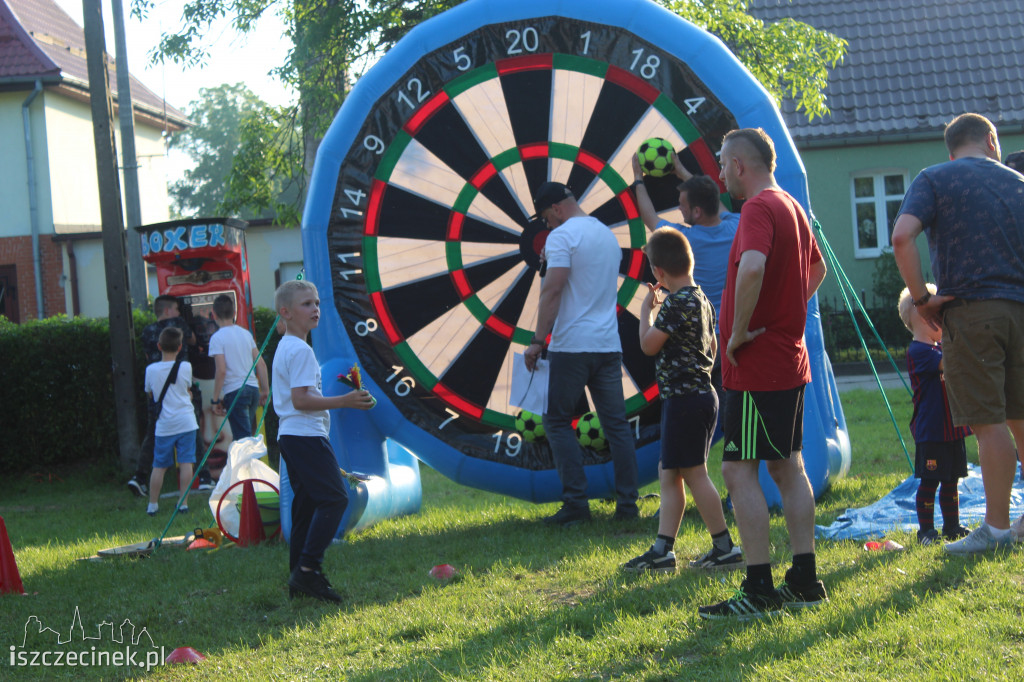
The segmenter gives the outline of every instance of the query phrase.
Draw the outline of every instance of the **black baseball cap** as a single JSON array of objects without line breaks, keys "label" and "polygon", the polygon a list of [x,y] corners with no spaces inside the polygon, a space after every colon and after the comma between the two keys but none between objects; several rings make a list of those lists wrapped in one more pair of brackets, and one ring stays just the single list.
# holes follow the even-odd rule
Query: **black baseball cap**
[{"label": "black baseball cap", "polygon": [[561,183],[555,182],[545,182],[535,191],[534,200],[535,214],[531,216],[531,220],[539,218],[541,213],[553,205],[563,200],[574,196],[567,186]]},{"label": "black baseball cap", "polygon": [[1020,172],[1024,172],[1024,150],[1020,150],[1012,153],[1007,156],[1004,162],[1004,164]]}]

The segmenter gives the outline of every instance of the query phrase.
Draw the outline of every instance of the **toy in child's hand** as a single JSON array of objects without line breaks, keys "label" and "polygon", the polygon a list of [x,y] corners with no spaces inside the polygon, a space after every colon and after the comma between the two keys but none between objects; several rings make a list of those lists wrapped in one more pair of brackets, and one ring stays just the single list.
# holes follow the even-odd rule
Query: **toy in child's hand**
[{"label": "toy in child's hand", "polygon": [[[354,364],[347,374],[338,374],[337,379],[354,390],[363,390],[361,371],[357,364]],[[370,398],[373,403],[371,407],[375,406],[377,402],[375,398],[371,394]]]}]

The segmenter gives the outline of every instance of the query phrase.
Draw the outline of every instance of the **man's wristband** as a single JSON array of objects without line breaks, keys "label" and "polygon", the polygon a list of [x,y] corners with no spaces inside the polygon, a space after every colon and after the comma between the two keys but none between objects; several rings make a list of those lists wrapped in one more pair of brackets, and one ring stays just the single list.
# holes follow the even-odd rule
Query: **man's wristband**
[{"label": "man's wristband", "polygon": [[933,293],[926,291],[926,293],[920,298],[913,301],[913,304],[916,308],[925,305],[930,299]]},{"label": "man's wristband", "polygon": [[217,400],[211,399],[209,404],[212,405],[217,405],[221,403],[221,400]]},{"label": "man's wristband", "polygon": [[530,342],[530,345],[539,345],[543,347],[547,345],[546,344],[544,340],[537,337],[533,337]]}]

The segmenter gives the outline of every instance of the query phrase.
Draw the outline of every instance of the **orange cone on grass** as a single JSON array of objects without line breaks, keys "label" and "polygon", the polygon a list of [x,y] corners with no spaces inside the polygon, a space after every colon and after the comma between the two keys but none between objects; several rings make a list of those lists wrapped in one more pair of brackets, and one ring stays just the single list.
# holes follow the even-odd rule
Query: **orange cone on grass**
[{"label": "orange cone on grass", "polygon": [[266,537],[252,480],[246,480],[243,485],[243,490],[238,545],[244,547],[264,541]]},{"label": "orange cone on grass", "polygon": [[24,590],[16,563],[12,546],[9,539],[3,517],[0,517],[0,594],[7,593],[24,594]]}]

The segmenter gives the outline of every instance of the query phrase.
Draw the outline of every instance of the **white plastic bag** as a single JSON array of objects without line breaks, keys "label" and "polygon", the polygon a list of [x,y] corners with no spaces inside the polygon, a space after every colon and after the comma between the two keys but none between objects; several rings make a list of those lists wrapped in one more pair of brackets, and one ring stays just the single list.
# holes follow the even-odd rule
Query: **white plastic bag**
[{"label": "white plastic bag", "polygon": [[274,489],[263,483],[254,481],[254,491],[259,492],[273,492],[280,487],[279,474],[259,459],[267,455],[267,450],[262,434],[252,437],[240,439],[231,443],[228,450],[227,463],[216,486],[210,495],[209,504],[215,519],[219,517],[219,525],[229,534],[237,537],[240,525],[238,505],[244,490],[244,485],[231,486],[247,479],[260,479],[272,484]]}]

